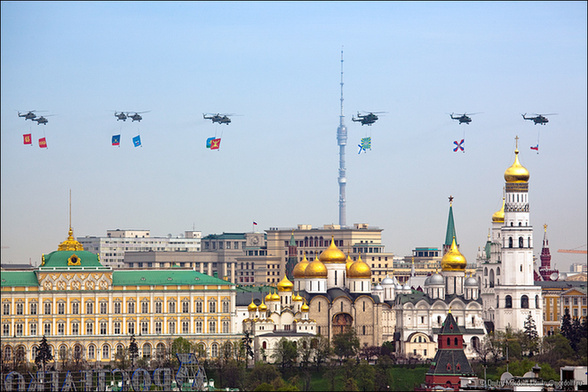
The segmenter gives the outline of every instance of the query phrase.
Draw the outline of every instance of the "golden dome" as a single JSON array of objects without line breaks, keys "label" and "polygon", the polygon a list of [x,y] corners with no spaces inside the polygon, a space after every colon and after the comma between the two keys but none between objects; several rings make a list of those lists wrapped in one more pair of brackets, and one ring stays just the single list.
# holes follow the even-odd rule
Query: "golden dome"
[{"label": "golden dome", "polygon": [[310,263],[309,264],[306,268],[305,273],[305,277],[308,278],[326,278],[328,274],[327,269],[323,263],[317,258],[315,258],[315,260]]},{"label": "golden dome", "polygon": [[445,271],[464,271],[466,267],[467,263],[465,258],[458,249],[455,240],[454,236],[451,247],[443,257],[441,262],[442,270]]},{"label": "golden dome", "polygon": [[307,259],[305,253],[303,260],[297,263],[293,270],[293,278],[296,279],[303,279],[305,276],[305,271],[307,267],[310,263]]},{"label": "golden dome", "polygon": [[369,266],[362,260],[360,255],[358,260],[352,264],[347,273],[347,278],[371,278],[371,270]]},{"label": "golden dome", "polygon": [[271,297],[271,300],[274,301],[280,301],[280,297],[277,292],[274,292]]},{"label": "golden dome", "polygon": [[500,210],[495,212],[492,216],[492,221],[495,222],[504,222],[504,211],[505,203],[505,199],[503,196],[503,201],[502,206]]},{"label": "golden dome", "polygon": [[257,310],[257,307],[253,301],[253,298],[251,302],[248,306],[248,310],[250,311],[254,311]]},{"label": "golden dome", "polygon": [[284,276],[284,278],[277,284],[278,291],[283,292],[288,291],[292,291],[294,285],[293,284],[287,277],[288,276]]},{"label": "golden dome", "polygon": [[58,245],[58,250],[61,251],[83,251],[83,245],[74,239],[72,227],[69,228],[68,236],[67,240]]},{"label": "golden dome", "polygon": [[294,301],[298,302],[303,301],[303,298],[298,294],[299,295],[294,295],[292,299]]},{"label": "golden dome", "polygon": [[337,248],[334,242],[334,237],[332,237],[331,243],[329,247],[320,254],[319,258],[321,262],[326,263],[346,263],[346,256],[342,251]]},{"label": "golden dome", "polygon": [[512,166],[507,169],[504,174],[504,178],[507,183],[521,183],[528,182],[530,175],[529,171],[523,166],[519,163],[518,154],[519,153],[518,148],[515,151],[515,160]]},{"label": "golden dome", "polygon": [[269,292],[267,296],[266,294],[265,301],[265,302],[269,302],[272,301],[272,294],[270,291],[270,294]]},{"label": "golden dome", "polygon": [[309,311],[309,307],[306,303],[306,302],[302,305],[301,310],[303,312],[307,312]]},{"label": "golden dome", "polygon": [[351,258],[349,254],[347,255],[346,264],[346,272],[350,271],[349,270],[349,269],[354,262]]},{"label": "golden dome", "polygon": [[267,311],[267,305],[264,305],[266,304],[262,302],[259,306],[258,308],[260,312],[264,312]]}]

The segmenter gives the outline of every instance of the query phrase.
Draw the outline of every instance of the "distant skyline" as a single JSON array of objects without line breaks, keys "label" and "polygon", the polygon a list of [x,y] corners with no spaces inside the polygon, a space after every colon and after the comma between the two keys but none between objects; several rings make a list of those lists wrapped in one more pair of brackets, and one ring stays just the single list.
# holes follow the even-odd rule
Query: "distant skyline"
[{"label": "distant skyline", "polygon": [[[530,172],[529,195],[536,256],[540,253],[545,223],[554,267],[567,272],[571,263],[587,263],[587,256],[557,253],[558,249],[587,249],[587,11],[586,2],[1,2],[1,262],[39,264],[42,254],[53,252],[68,234],[69,189],[72,193],[72,225],[76,236],[104,236],[109,229],[149,229],[154,236],[178,235],[193,228],[203,233],[242,232],[265,229],[310,224],[314,227],[338,223],[338,149],[336,136],[340,112],[340,52],[344,50],[344,121],[348,131],[346,151],[346,224],[364,223],[381,228],[386,251],[403,257],[416,247],[442,247],[449,208],[448,196],[452,195],[456,231],[462,252],[470,263],[486,240],[493,213],[501,207],[505,170],[514,162],[515,136],[519,136],[520,161]],[[350,120],[359,111],[386,111],[371,127]],[[237,113],[230,125],[211,124],[201,113]],[[142,122],[116,121],[115,111],[144,112]],[[522,113],[552,113],[546,126],[523,120]],[[16,115],[33,109],[50,120],[43,126]],[[450,119],[450,113],[476,113],[469,125]],[[358,145],[363,137],[372,137],[372,149],[358,154]],[[207,138],[222,138],[219,151],[206,148]],[[452,152],[461,138],[466,151]],[[32,145],[23,144],[23,135],[31,133]],[[120,146],[112,146],[112,135],[120,135]],[[40,138],[46,138],[47,150],[37,146]],[[134,147],[132,137],[141,137],[141,147]]]}]

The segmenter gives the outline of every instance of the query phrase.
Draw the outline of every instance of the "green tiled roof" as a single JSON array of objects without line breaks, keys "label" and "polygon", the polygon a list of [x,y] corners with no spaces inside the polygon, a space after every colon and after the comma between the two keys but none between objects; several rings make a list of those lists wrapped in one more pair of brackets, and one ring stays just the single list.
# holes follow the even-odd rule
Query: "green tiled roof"
[{"label": "green tiled roof", "polygon": [[451,246],[454,236],[457,244],[457,239],[455,229],[452,206],[450,205],[446,235],[445,243],[443,243],[447,246]]},{"label": "green tiled roof", "polygon": [[[92,267],[107,268],[102,265],[99,260],[98,255],[88,251],[55,251],[48,254],[44,255],[45,262],[40,268],[41,270],[47,268],[77,268],[81,269],[85,267]],[[73,265],[68,265],[68,259],[75,254],[79,260],[79,266]]]},{"label": "green tiled roof", "polygon": [[191,270],[166,269],[164,270],[113,270],[113,286],[143,285],[230,285],[234,285],[233,283],[198,272]]},{"label": "green tiled roof", "polygon": [[34,271],[0,271],[1,281],[1,287],[32,287],[39,286],[37,277]]}]

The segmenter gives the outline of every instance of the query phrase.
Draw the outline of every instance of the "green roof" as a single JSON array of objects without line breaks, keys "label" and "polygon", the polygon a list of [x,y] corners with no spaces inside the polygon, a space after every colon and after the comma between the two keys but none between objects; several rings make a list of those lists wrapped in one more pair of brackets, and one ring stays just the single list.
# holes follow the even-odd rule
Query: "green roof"
[{"label": "green roof", "polygon": [[[109,267],[105,267],[100,263],[98,255],[88,251],[55,251],[48,254],[44,255],[44,262],[40,268],[40,270],[54,268],[59,268],[82,269],[88,267],[107,269]],[[78,257],[71,260],[77,264],[79,261],[79,265],[71,265],[68,260],[74,255]]]},{"label": "green roof", "polygon": [[223,233],[221,234],[210,234],[202,238],[202,240],[232,240],[237,239],[244,240],[245,238],[245,233]]},{"label": "green roof", "polygon": [[143,285],[228,285],[226,284],[234,285],[233,283],[192,270],[179,270],[175,269],[155,270],[113,270],[113,286]]},{"label": "green roof", "polygon": [[452,206],[450,205],[448,221],[446,235],[445,243],[444,244],[448,246],[451,246],[454,236],[457,244],[457,239],[455,229]]},{"label": "green roof", "polygon": [[38,280],[36,275],[34,271],[0,271],[1,281],[1,287],[34,287],[39,286]]}]

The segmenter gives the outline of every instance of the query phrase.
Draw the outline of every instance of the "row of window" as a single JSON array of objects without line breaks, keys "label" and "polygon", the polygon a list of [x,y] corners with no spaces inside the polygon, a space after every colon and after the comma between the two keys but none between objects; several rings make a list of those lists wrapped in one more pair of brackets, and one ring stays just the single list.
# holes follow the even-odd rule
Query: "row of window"
[{"label": "row of window", "polygon": [[[526,309],[529,308],[529,297],[526,295],[522,295],[520,299],[520,308]],[[513,307],[513,303],[512,296],[506,294],[505,299],[505,308],[511,308]],[[535,308],[539,308],[539,297],[537,294],[535,297]],[[501,307],[500,306],[500,299],[498,295],[497,297],[497,308]]]},{"label": "row of window", "polygon": [[[65,301],[57,301],[57,315],[66,315],[66,305]],[[94,314],[94,300],[89,300],[85,302],[85,314]],[[113,305],[113,314],[122,314],[123,301],[115,301]],[[5,301],[2,305],[2,315],[11,315],[11,302]],[[214,298],[208,301],[208,312],[213,313],[217,312],[217,302]],[[52,314],[52,301],[45,301],[43,304],[44,315],[48,315]],[[108,302],[102,300],[99,304],[99,314],[108,314]],[[141,313],[150,313],[150,301],[140,301]],[[190,301],[181,301],[181,313],[191,313]],[[71,314],[80,314],[80,302],[72,301],[71,306]],[[127,314],[135,314],[135,301],[130,299],[127,303]],[[24,302],[17,302],[15,305],[16,311],[16,315],[24,315]],[[38,311],[38,304],[32,301],[29,305],[29,315],[36,315]],[[195,303],[195,313],[203,313],[204,302],[198,299]],[[172,300],[168,302],[167,313],[176,313],[176,301]],[[155,313],[163,313],[163,301],[155,301]],[[225,300],[221,304],[223,313],[228,313],[230,310],[230,302]]]},{"label": "row of window", "polygon": [[[150,323],[145,321],[139,323],[139,330],[135,330],[136,323],[132,321],[127,322],[126,333],[130,335],[138,333],[145,335],[153,333],[158,335],[163,333],[163,322],[157,321],[153,323],[154,327],[153,331],[150,330]],[[183,334],[188,334],[192,333],[199,334],[204,333],[203,326],[203,321],[195,321],[193,333],[190,329],[190,321],[183,321],[180,323],[181,331],[176,331],[176,321],[169,321],[166,334],[175,334],[179,332]],[[99,322],[98,335],[109,335],[109,322]],[[114,335],[125,334],[121,322],[112,322],[112,331]],[[24,323],[16,323],[14,326],[14,336],[22,336],[25,334],[24,327]],[[94,335],[94,321],[87,321],[85,324],[85,335]],[[67,335],[80,335],[80,323],[76,322],[71,322],[71,332]],[[53,324],[48,322],[43,324],[43,334],[49,336],[53,334]],[[57,322],[55,334],[61,336],[65,335],[65,323]],[[29,324],[29,329],[27,335],[36,336],[37,332],[38,323],[33,322]],[[217,321],[209,321],[207,333],[217,333]],[[230,321],[222,321],[220,333],[230,333]],[[2,326],[2,336],[11,336],[10,324],[5,322]]]}]

